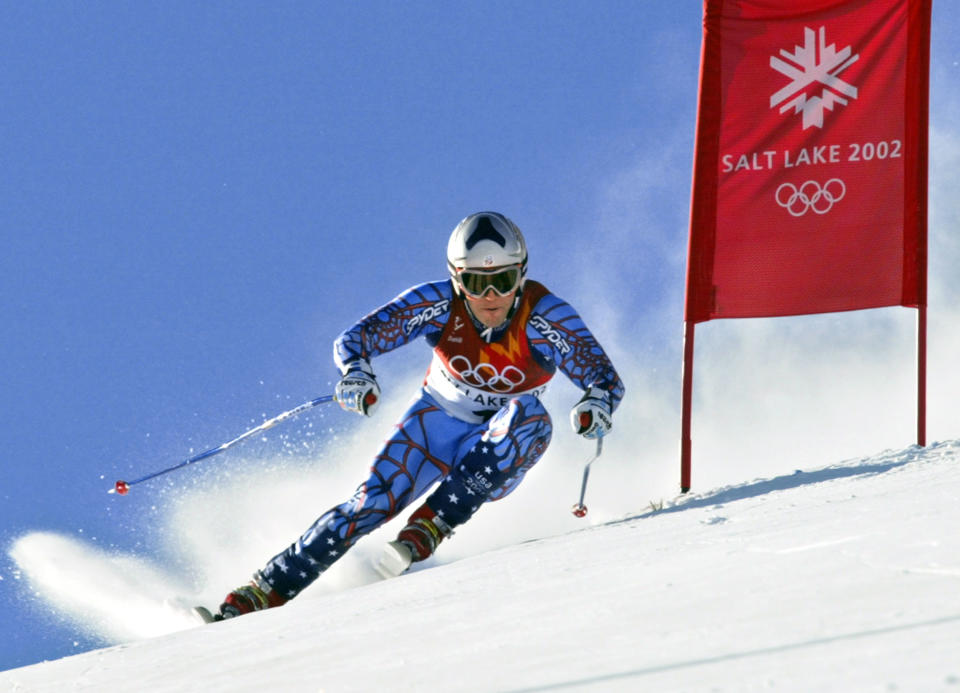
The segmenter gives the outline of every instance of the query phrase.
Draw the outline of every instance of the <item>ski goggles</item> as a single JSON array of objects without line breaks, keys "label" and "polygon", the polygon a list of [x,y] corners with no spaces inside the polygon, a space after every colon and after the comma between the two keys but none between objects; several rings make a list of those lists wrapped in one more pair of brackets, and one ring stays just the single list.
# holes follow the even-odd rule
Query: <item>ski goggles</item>
[{"label": "ski goggles", "polygon": [[519,287],[523,274],[520,266],[509,266],[488,270],[469,269],[457,270],[457,279],[461,287],[466,294],[474,298],[479,298],[485,295],[491,289],[500,296],[506,296]]}]

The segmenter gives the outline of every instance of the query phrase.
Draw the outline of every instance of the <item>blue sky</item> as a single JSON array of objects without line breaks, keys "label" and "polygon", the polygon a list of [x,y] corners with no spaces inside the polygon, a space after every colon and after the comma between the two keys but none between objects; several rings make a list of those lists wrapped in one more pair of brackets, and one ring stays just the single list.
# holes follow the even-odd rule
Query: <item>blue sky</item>
[{"label": "blue sky", "polygon": [[[0,6],[0,157],[0,211],[4,241],[0,261],[0,372],[4,459],[0,472],[0,669],[71,654],[101,644],[45,608],[5,551],[25,531],[49,530],[83,538],[101,548],[150,553],[161,531],[164,507],[193,469],[120,498],[104,493],[117,478],[138,476],[230,439],[262,419],[332,389],[331,342],[353,320],[415,282],[443,277],[446,236],[463,215],[482,209],[502,210],[522,226],[531,249],[530,272],[577,306],[626,372],[640,373],[640,387],[666,392],[668,429],[678,403],[683,284],[700,39],[700,2],[589,2],[333,3],[281,2],[6,3]],[[946,167],[956,162],[960,8],[943,1],[934,10],[932,126]],[[390,372],[426,366],[426,349],[384,358],[382,385],[392,386]],[[321,414],[329,429],[367,425],[378,438],[390,422],[359,424],[334,410]],[[902,329],[903,320],[865,317],[858,324],[881,335]],[[246,455],[274,455],[277,438],[251,442]],[[943,298],[955,298],[955,285],[934,278]],[[956,241],[943,240],[943,257],[957,259]],[[936,220],[956,222],[956,209],[945,205]],[[292,439],[308,430],[302,421],[287,430]],[[661,460],[673,477],[674,457]]]}]

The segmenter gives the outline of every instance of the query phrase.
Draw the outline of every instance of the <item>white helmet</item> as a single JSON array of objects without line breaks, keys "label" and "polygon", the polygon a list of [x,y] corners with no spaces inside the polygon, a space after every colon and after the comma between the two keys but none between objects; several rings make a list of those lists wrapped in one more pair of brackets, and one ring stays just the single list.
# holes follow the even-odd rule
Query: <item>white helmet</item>
[{"label": "white helmet", "polygon": [[[447,253],[448,268],[454,281],[454,286],[475,295],[480,295],[491,287],[499,293],[504,294],[521,286],[526,275],[527,253],[525,241],[519,228],[508,218],[496,212],[480,212],[469,216],[462,220],[453,231],[448,242]],[[491,277],[502,269],[511,267],[517,270],[508,283],[503,281],[476,285],[472,292],[470,286],[464,284],[464,270],[475,270],[481,276]],[[466,277],[474,274],[468,271]]]}]

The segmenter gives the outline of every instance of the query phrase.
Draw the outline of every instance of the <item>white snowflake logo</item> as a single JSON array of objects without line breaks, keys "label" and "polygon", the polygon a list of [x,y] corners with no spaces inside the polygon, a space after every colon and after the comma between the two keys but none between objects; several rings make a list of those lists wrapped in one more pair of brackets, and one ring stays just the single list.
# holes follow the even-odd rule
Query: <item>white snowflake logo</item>
[{"label": "white snowflake logo", "polygon": [[[860,58],[858,54],[853,54],[849,46],[838,52],[834,43],[826,46],[825,27],[820,27],[819,36],[810,28],[804,28],[804,46],[796,46],[793,53],[781,49],[780,54],[786,61],[772,55],[770,59],[771,67],[791,79],[789,84],[770,97],[770,108],[780,106],[780,114],[792,108],[795,113],[803,112],[803,130],[813,126],[823,128],[825,110],[833,111],[836,104],[847,105],[850,99],[857,99],[858,89],[837,76]],[[807,96],[807,88],[816,82],[824,86],[819,95]]]}]

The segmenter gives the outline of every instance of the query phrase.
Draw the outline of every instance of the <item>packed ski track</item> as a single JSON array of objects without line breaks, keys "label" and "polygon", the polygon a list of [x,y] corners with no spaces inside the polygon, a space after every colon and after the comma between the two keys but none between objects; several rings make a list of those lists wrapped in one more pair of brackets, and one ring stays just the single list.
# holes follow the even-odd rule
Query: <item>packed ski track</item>
[{"label": "packed ski track", "polygon": [[192,626],[174,605],[135,606],[165,634],[1,673],[0,690],[21,692],[102,691],[413,691],[888,691],[960,691],[960,452],[960,440],[882,453],[808,470],[693,493],[575,531],[532,539],[419,569],[390,581],[373,581],[336,592],[307,593],[284,607],[209,626]]}]

